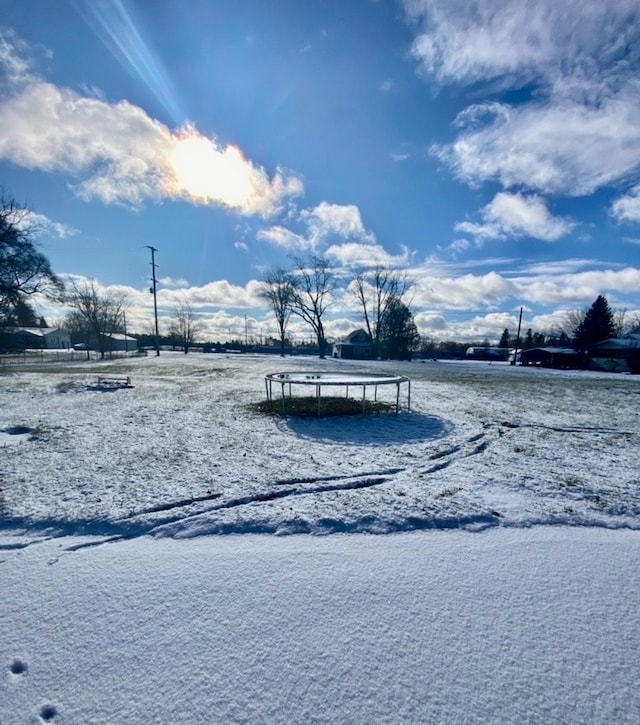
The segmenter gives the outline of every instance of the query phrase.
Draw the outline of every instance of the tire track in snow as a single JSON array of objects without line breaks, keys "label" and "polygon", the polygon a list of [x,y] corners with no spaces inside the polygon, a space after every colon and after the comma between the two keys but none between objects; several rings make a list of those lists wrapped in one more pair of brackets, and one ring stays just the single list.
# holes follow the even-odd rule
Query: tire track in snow
[{"label": "tire track in snow", "polygon": [[269,490],[248,495],[232,498],[217,505],[187,515],[171,517],[164,520],[150,522],[149,533],[156,533],[164,527],[175,523],[189,521],[208,514],[259,503],[263,503],[295,496],[313,495],[319,493],[354,490],[374,487],[388,482],[393,479],[388,476],[349,477],[350,478],[343,482],[333,485],[304,487],[281,490]]}]

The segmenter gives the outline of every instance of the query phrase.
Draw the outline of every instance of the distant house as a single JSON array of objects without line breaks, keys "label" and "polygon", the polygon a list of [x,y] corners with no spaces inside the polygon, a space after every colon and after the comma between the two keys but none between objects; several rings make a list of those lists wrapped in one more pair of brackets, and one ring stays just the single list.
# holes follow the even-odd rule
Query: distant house
[{"label": "distant house", "polygon": [[122,333],[112,333],[110,334],[102,334],[101,338],[104,350],[109,352],[120,351],[133,351],[137,350],[138,342],[136,338]]},{"label": "distant house", "polygon": [[0,350],[11,351],[37,349],[69,349],[71,345],[70,335],[66,332],[57,328],[23,327],[5,327],[0,329]]},{"label": "distant house", "polygon": [[538,347],[520,351],[518,355],[519,360],[522,365],[531,365],[550,368],[563,369],[582,369],[586,366],[584,357],[571,348],[567,347]]},{"label": "distant house", "polygon": [[640,373],[640,326],[618,338],[611,338],[590,346],[589,351],[589,365],[591,369],[611,371]]},{"label": "distant house", "polygon": [[365,330],[361,329],[357,329],[351,333],[341,341],[333,344],[332,355],[335,358],[368,360],[373,358],[373,346],[371,338]]}]

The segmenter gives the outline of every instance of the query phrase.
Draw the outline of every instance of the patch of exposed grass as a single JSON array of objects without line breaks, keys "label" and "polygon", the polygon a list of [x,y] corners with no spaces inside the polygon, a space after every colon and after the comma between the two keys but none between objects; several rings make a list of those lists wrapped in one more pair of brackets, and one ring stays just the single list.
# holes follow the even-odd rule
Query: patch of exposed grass
[{"label": "patch of exposed grass", "polygon": [[[281,398],[261,401],[248,407],[252,410],[263,414],[290,417],[318,417],[318,411],[321,417],[353,416],[363,414],[363,401],[345,397],[321,397],[319,407],[317,398],[308,396],[306,397],[297,397],[285,398],[283,411],[283,402]],[[379,401],[372,401],[366,400],[364,406],[364,414],[395,412],[395,405]]]}]

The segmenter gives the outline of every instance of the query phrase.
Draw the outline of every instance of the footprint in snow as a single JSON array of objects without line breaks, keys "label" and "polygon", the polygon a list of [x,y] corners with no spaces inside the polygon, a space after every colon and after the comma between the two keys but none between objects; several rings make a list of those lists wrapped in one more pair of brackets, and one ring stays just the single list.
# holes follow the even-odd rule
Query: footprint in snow
[{"label": "footprint in snow", "polygon": [[22,659],[15,658],[9,667],[10,672],[15,676],[19,676],[26,675],[28,670],[28,666]]},{"label": "footprint in snow", "polygon": [[57,714],[57,710],[55,706],[50,704],[47,704],[42,706],[40,710],[39,715],[42,721],[47,722],[51,722],[55,718]]}]

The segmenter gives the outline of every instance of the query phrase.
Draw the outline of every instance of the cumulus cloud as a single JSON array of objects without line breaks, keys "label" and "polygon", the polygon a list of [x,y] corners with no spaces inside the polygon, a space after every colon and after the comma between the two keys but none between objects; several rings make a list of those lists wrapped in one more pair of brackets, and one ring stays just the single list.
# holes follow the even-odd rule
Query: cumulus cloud
[{"label": "cumulus cloud", "polygon": [[474,187],[486,182],[497,182],[506,189],[517,187],[545,193],[556,193],[571,196],[589,195],[600,188],[628,178],[640,170],[640,82],[637,75],[640,68],[640,8],[635,0],[541,0],[535,3],[507,2],[496,0],[405,0],[405,7],[417,30],[412,52],[424,74],[441,84],[477,84],[476,95],[483,89],[495,97],[496,83],[503,89],[526,89],[513,104],[490,102],[474,104],[456,118],[457,138],[450,143],[432,145],[429,152],[449,167],[458,179]]},{"label": "cumulus cloud", "polygon": [[[488,181],[496,181],[506,188],[520,186],[546,193],[561,193],[571,196],[587,195],[604,186],[624,178],[640,167],[640,136],[637,132],[640,121],[640,82],[630,78],[615,96],[605,97],[598,104],[588,105],[564,98],[512,107],[493,104],[475,108],[459,118],[460,125],[466,126],[472,117],[475,121],[451,144],[431,146],[430,152],[452,169],[457,178],[472,186]],[[482,122],[477,121],[483,111]]]},{"label": "cumulus cloud", "polygon": [[560,76],[593,70],[594,57],[604,61],[614,62],[640,39],[638,4],[633,0],[539,0],[534,3],[510,2],[498,0],[404,0],[405,11],[419,29],[411,50],[424,72],[441,82],[474,83],[478,81],[505,78],[511,86],[540,80],[553,82]]},{"label": "cumulus cloud", "polygon": [[413,305],[418,308],[457,310],[470,310],[502,305],[505,300],[516,295],[518,288],[516,284],[495,272],[479,275],[468,274],[455,277],[434,276],[427,270],[411,270],[412,277],[416,279],[417,284],[413,291]]},{"label": "cumulus cloud", "polygon": [[552,242],[558,240],[567,234],[575,226],[570,221],[551,215],[543,199],[536,195],[525,196],[519,193],[512,194],[500,191],[481,211],[482,223],[460,222],[454,227],[457,232],[469,234],[477,240],[500,240],[525,236]]},{"label": "cumulus cloud", "polygon": [[[375,239],[375,235],[365,228],[358,207],[354,205],[343,205],[333,204],[323,201],[315,207],[302,210],[290,220],[292,225],[301,227],[301,232],[296,232],[289,228],[281,225],[276,225],[262,229],[257,234],[258,239],[291,251],[310,251],[329,254],[329,250],[335,250],[344,243],[347,247],[371,246],[371,254],[376,254],[377,245]],[[334,255],[341,256],[338,250]]]},{"label": "cumulus cloud", "polygon": [[[242,214],[268,217],[281,210],[287,199],[303,194],[303,182],[297,174],[278,168],[271,179],[265,169],[246,159],[238,146],[220,144],[216,139],[203,136],[189,123],[176,132],[151,118],[140,108],[126,101],[110,103],[94,96],[84,96],[72,90],[37,80],[25,83],[0,99],[0,158],[29,169],[69,172],[76,180],[76,193],[85,200],[97,198],[106,203],[138,205],[146,200],[183,199],[195,204],[223,206]],[[7,54],[6,49],[3,57],[0,53],[0,64],[7,65]]]},{"label": "cumulus cloud", "polygon": [[402,255],[392,255],[378,244],[361,244],[353,242],[328,246],[324,254],[346,267],[374,267],[379,266],[397,268],[406,266],[411,260],[411,252],[404,246]]},{"label": "cumulus cloud", "polygon": [[619,221],[640,222],[640,184],[632,188],[629,193],[615,201],[612,206],[612,215]]},{"label": "cumulus cloud", "polygon": [[455,268],[430,264],[408,269],[417,286],[412,291],[412,307],[416,312],[436,310],[451,314],[473,310],[499,311],[505,308],[514,309],[524,304],[544,309],[560,306],[564,309],[590,305],[598,295],[605,294],[612,305],[625,305],[625,300],[633,298],[640,286],[640,269],[633,267],[603,268],[595,261],[574,260],[572,264],[541,264],[523,265],[519,270],[501,274],[493,270],[484,274],[456,273]]},{"label": "cumulus cloud", "polygon": [[169,276],[165,276],[160,278],[157,280],[158,284],[166,288],[171,289],[185,289],[189,287],[189,283],[188,280],[181,278],[176,279]]},{"label": "cumulus cloud", "polygon": [[300,218],[308,227],[310,240],[313,247],[317,247],[323,241],[337,238],[349,240],[357,240],[361,242],[374,242],[376,237],[365,229],[358,206],[352,205],[343,205],[331,204],[324,201],[312,209],[300,211]]},{"label": "cumulus cloud", "polygon": [[68,225],[52,220],[43,214],[26,209],[17,209],[11,220],[18,228],[28,230],[36,235],[42,234],[55,236],[61,239],[71,237],[78,234],[78,230]]},{"label": "cumulus cloud", "polygon": [[257,232],[257,240],[264,241],[281,248],[291,251],[299,251],[311,249],[313,245],[309,240],[302,235],[297,234],[284,226],[278,225],[262,229]]},{"label": "cumulus cloud", "polygon": [[414,316],[415,323],[422,334],[433,335],[434,332],[441,332],[447,330],[449,327],[445,318],[443,315],[429,312],[421,312]]}]

